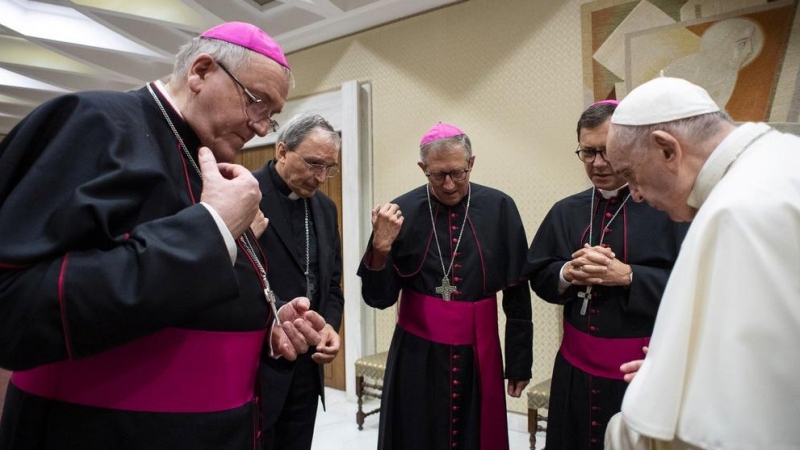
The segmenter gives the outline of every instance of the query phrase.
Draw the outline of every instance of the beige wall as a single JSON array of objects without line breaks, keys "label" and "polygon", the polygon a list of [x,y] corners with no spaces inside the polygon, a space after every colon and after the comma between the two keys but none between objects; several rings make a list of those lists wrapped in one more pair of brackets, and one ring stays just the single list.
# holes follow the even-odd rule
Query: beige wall
[{"label": "beige wall", "polygon": [[[376,202],[386,202],[426,181],[417,166],[419,137],[437,120],[458,124],[471,138],[477,159],[471,180],[507,191],[517,202],[530,240],[553,202],[589,186],[581,164],[571,152],[576,147],[575,124],[583,108],[580,17],[580,1],[520,0],[468,0],[468,1],[289,55],[296,82],[292,95],[298,97],[330,90],[351,79],[372,83],[373,98],[374,192]],[[535,331],[534,383],[549,377],[560,336],[560,310],[534,298]],[[376,313],[376,348],[387,350],[395,320],[395,311],[383,311]],[[524,399],[509,399],[509,409],[523,413],[527,408]]]}]

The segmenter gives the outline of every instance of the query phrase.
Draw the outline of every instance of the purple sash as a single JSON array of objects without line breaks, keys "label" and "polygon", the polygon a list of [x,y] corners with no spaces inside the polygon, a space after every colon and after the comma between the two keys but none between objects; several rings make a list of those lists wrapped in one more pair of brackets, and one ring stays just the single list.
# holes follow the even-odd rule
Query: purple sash
[{"label": "purple sash", "polygon": [[480,421],[481,449],[504,450],[509,449],[505,396],[502,368],[503,367],[498,330],[497,299],[495,295],[476,302],[449,301],[404,289],[400,306],[398,325],[406,331],[427,340],[448,345],[472,345],[479,379],[481,409]]},{"label": "purple sash", "polygon": [[564,321],[564,332],[561,346],[559,351],[568,362],[579,369],[594,376],[622,380],[624,375],[619,369],[622,364],[630,361],[644,358],[642,347],[649,345],[650,337],[626,338],[608,338],[596,337],[578,330],[568,323]]},{"label": "purple sash", "polygon": [[11,381],[20,390],[46,398],[89,406],[122,410],[156,412],[214,412],[240,407],[253,399],[256,374],[265,330],[242,332],[219,332],[169,328],[137,340],[86,358],[63,361],[13,373]]}]

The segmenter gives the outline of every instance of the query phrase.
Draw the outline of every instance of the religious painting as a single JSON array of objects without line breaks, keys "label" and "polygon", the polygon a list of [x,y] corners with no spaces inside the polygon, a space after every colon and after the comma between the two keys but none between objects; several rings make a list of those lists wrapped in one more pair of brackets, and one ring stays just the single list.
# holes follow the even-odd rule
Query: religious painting
[{"label": "religious painting", "polygon": [[705,88],[716,102],[728,112],[735,121],[759,121],[768,122],[782,129],[797,133],[800,129],[800,19],[797,0],[598,0],[581,5],[585,104],[604,99],[621,99],[633,88],[660,75],[684,78]]}]

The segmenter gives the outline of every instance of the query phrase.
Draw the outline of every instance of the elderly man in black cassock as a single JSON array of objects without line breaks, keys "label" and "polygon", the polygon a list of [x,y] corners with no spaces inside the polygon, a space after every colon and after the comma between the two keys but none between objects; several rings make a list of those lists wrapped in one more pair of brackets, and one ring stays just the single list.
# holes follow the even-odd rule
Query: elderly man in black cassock
[{"label": "elderly man in black cassock", "polygon": [[342,261],[337,209],[333,201],[318,189],[339,171],[338,161],[341,145],[341,137],[324,118],[315,114],[299,114],[282,127],[277,136],[275,158],[254,173],[262,192],[261,209],[270,220],[269,226],[259,239],[265,250],[271,284],[280,301],[304,295],[311,300],[311,308],[325,318],[326,324],[320,331],[321,341],[309,352],[299,355],[295,364],[290,369],[273,367],[269,355],[264,354],[259,372],[259,382],[262,389],[262,448],[266,450],[307,450],[311,448],[319,397],[324,402],[323,364],[332,362],[341,347],[338,332],[342,317],[344,301],[341,285]]},{"label": "elderly man in black cassock", "polygon": [[469,138],[454,125],[439,123],[427,132],[420,143],[420,167],[429,182],[386,204],[377,206],[372,213],[373,233],[358,273],[362,280],[362,296],[369,306],[385,308],[395,304],[401,295],[398,321],[389,351],[381,405],[379,449],[467,449],[500,450],[508,448],[503,366],[498,333],[497,292],[502,291],[503,306],[507,319],[505,338],[507,393],[518,398],[531,378],[532,352],[532,332],[530,290],[521,275],[528,243],[515,202],[503,192],[468,181],[475,160]]},{"label": "elderly man in black cassock", "polygon": [[666,214],[645,204],[632,202],[630,190],[605,159],[605,148],[610,118],[616,107],[617,101],[607,100],[592,104],[580,117],[577,127],[579,145],[576,151],[593,185],[590,189],[563,199],[553,206],[536,233],[530,248],[526,268],[532,289],[541,298],[550,303],[563,305],[563,339],[553,369],[546,438],[546,449],[602,449],[607,421],[619,410],[626,387],[620,365],[631,360],[642,358],[649,341],[661,297],[687,228],[670,220]]},{"label": "elderly man in black cassock", "polygon": [[0,144],[0,366],[13,370],[0,427],[0,449],[243,449],[258,446],[258,399],[255,379],[262,347],[273,357],[293,358],[319,342],[324,322],[304,298],[294,299],[278,311],[266,276],[268,269],[254,232],[262,232],[267,222],[257,209],[261,196],[256,179],[242,166],[231,164],[246,141],[276,128],[271,116],[282,109],[290,87],[290,69],[278,44],[262,30],[250,24],[229,21],[207,31],[180,48],[172,75],[131,92],[88,92],[64,95],[37,107]]}]

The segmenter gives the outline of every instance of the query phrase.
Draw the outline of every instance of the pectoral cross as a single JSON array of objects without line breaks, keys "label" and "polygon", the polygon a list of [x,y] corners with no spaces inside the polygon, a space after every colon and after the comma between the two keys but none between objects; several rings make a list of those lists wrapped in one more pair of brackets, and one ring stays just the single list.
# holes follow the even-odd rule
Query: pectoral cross
[{"label": "pectoral cross", "polygon": [[314,290],[314,285],[310,278],[309,273],[307,272],[305,273],[307,288],[307,293],[306,297],[311,301]]},{"label": "pectoral cross", "polygon": [[275,295],[272,290],[268,288],[264,289],[264,293],[267,301],[271,308],[273,316],[273,321],[274,325],[279,325],[278,313],[276,305],[276,299]]},{"label": "pectoral cross", "polygon": [[448,277],[444,276],[442,280],[442,285],[435,288],[435,292],[441,296],[446,301],[450,301],[451,294],[457,290],[457,286],[452,286],[450,285]]},{"label": "pectoral cross", "polygon": [[582,298],[583,300],[582,306],[580,311],[580,315],[585,315],[587,308],[588,304],[592,297],[591,290],[592,292],[592,286],[590,285],[586,287],[586,292],[578,292],[578,296]]}]

